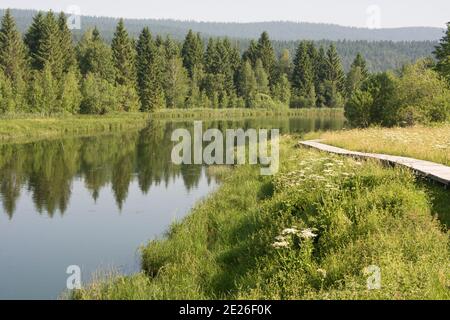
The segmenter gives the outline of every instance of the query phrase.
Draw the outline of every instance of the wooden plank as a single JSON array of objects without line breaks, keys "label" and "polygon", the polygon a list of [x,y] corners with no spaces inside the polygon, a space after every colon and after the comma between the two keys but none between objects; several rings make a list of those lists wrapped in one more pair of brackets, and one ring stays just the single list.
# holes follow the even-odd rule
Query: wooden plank
[{"label": "wooden plank", "polygon": [[370,158],[375,159],[394,165],[400,165],[411,169],[421,175],[445,185],[446,186],[450,186],[450,167],[440,164],[428,161],[406,157],[372,153],[366,153],[348,150],[344,149],[321,143],[316,140],[312,140],[308,141],[302,141],[298,143],[300,145],[317,149],[323,151],[346,156],[350,156],[360,158]]}]

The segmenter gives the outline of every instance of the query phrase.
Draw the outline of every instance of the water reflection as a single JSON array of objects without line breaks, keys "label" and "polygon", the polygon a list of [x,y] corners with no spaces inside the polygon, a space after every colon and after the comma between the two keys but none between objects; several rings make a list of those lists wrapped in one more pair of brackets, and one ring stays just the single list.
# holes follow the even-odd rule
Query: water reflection
[{"label": "water reflection", "polygon": [[[115,135],[103,135],[90,137],[40,141],[26,144],[0,146],[0,193],[4,212],[12,219],[23,187],[30,192],[37,212],[46,213],[51,217],[58,211],[63,215],[68,206],[72,190],[72,181],[76,178],[81,178],[95,201],[98,197],[102,188],[110,185],[117,206],[120,210],[127,196],[130,183],[136,178],[142,193],[148,193],[152,186],[163,184],[167,187],[169,181],[181,177],[187,191],[197,186],[202,171],[201,166],[177,166],[172,163],[170,157],[173,143],[169,140],[174,129],[182,127],[192,130],[192,121],[186,122],[152,121],[146,128],[138,132],[123,133]],[[217,128],[223,131],[229,128],[279,128],[281,133],[306,132],[316,130],[334,130],[342,127],[344,121],[340,118],[265,118],[259,119],[208,121],[203,124],[204,129]]]}]

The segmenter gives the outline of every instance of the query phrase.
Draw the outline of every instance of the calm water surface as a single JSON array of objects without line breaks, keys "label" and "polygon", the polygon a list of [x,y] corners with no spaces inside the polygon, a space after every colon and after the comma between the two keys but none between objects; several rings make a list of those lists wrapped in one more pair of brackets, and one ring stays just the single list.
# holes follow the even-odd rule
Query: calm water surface
[{"label": "calm water surface", "polygon": [[[33,299],[56,299],[66,287],[66,268],[71,265],[81,266],[83,282],[88,282],[94,272],[111,269],[127,274],[139,271],[139,246],[150,240],[162,237],[172,222],[184,217],[196,201],[206,196],[218,186],[218,182],[204,166],[176,166],[171,163],[170,156],[173,143],[169,140],[173,130],[180,127],[192,128],[192,122],[151,122],[144,130],[128,133],[41,141],[24,144],[0,145],[0,299],[20,298]],[[343,126],[343,118],[267,118],[245,120],[204,122],[204,128],[279,128],[282,133],[305,132],[316,130],[336,130]]]}]

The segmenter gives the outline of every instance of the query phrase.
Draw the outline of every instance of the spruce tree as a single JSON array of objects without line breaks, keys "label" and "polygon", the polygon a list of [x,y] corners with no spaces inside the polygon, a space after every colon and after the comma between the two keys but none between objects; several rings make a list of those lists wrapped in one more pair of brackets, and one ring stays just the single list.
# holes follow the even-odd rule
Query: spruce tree
[{"label": "spruce tree", "polygon": [[[7,10],[1,21],[0,32],[0,69],[7,78],[4,82],[4,89],[6,93],[10,85],[14,97],[13,101],[7,102],[9,112],[13,112],[12,107],[14,105],[14,111],[25,111],[27,107],[26,104],[26,93],[27,87],[26,83],[27,69],[27,63],[26,50],[21,37],[17,29],[13,18],[9,10]],[[8,96],[7,100],[13,97],[12,96]]]},{"label": "spruce tree", "polygon": [[267,32],[263,32],[260,37],[258,41],[257,49],[258,53],[258,57],[261,61],[264,68],[271,81],[274,76],[275,66],[276,62],[276,58],[274,50],[268,34]]},{"label": "spruce tree", "polygon": [[203,55],[203,44],[199,34],[194,34],[193,30],[189,30],[188,34],[186,36],[182,49],[183,64],[185,68],[186,68],[188,72],[190,77],[192,78],[196,69],[202,67]]},{"label": "spruce tree", "polygon": [[346,78],[346,85],[345,90],[346,88],[346,95],[348,99],[354,92],[361,87],[362,83],[367,79],[369,74],[367,69],[365,60],[360,53],[358,53],[351,66]]},{"label": "spruce tree", "polygon": [[251,63],[252,67],[254,67],[259,56],[258,47],[257,43],[253,40],[251,40],[249,46],[245,52],[243,54],[242,59]]},{"label": "spruce tree", "polygon": [[446,79],[450,85],[450,21],[447,24],[447,29],[443,37],[440,41],[439,45],[435,49],[434,54],[437,60],[436,66],[435,68],[437,72],[441,74]]},{"label": "spruce tree", "polygon": [[359,67],[364,78],[366,78],[369,76],[369,72],[367,68],[367,64],[365,59],[364,58],[361,53],[358,52],[353,62],[352,61],[351,69],[353,69]]},{"label": "spruce tree", "polygon": [[52,11],[49,11],[44,19],[43,27],[37,53],[36,54],[36,61],[38,70],[43,70],[44,66],[48,66],[53,76],[58,80],[60,80],[62,76],[64,67],[64,60],[60,40],[60,35],[58,22]]},{"label": "spruce tree", "polygon": [[321,107],[325,106],[325,85],[327,70],[327,65],[325,49],[321,46],[317,53],[317,60],[315,64],[315,87],[316,95],[317,99],[316,104],[317,107]]},{"label": "spruce tree", "polygon": [[158,109],[164,106],[164,96],[161,81],[161,71],[160,69],[161,65],[159,60],[158,49],[152,38],[151,33],[147,27],[142,30],[137,43],[137,52],[136,65],[137,73],[138,91],[141,103],[141,111],[150,111]]},{"label": "spruce tree", "polygon": [[67,18],[63,11],[58,15],[58,21],[60,42],[60,46],[62,54],[63,64],[63,72],[67,72],[73,68],[76,64],[76,59],[74,47],[72,38],[72,34],[70,30],[67,25]]},{"label": "spruce tree", "polygon": [[342,65],[341,60],[337,52],[334,44],[331,44],[327,52],[326,57],[326,80],[332,83],[334,88],[337,92],[342,93],[345,87],[345,74]]},{"label": "spruce tree", "polygon": [[311,92],[311,88],[314,87],[314,80],[315,76],[312,62],[309,55],[308,50],[308,44],[305,42],[301,42],[298,47],[296,53],[294,60],[294,66],[292,76],[292,86],[293,92],[296,96],[300,96],[307,97]]},{"label": "spruce tree", "polygon": [[42,12],[38,12],[34,17],[31,25],[25,35],[25,44],[27,45],[31,62],[32,69],[41,69],[41,63],[38,59],[38,54],[41,41],[42,37],[43,37],[44,23],[45,16]]},{"label": "spruce tree", "polygon": [[9,9],[7,9],[2,19],[0,29],[0,67],[4,73],[11,81],[15,82],[20,79],[22,79],[25,74],[26,66],[26,54],[24,45],[22,41],[21,36],[16,27],[15,21],[11,14]]},{"label": "spruce tree", "polygon": [[123,85],[134,86],[136,80],[135,75],[135,50],[129,37],[124,25],[123,19],[120,19],[116,28],[112,42],[111,46],[112,52],[113,61],[116,72],[116,84]]}]

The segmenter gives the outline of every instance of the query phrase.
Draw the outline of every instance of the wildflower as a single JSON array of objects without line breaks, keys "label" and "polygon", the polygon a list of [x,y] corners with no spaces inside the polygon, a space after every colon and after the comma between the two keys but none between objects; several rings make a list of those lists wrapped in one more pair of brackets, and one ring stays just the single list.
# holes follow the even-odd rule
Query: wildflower
[{"label": "wildflower", "polygon": [[290,228],[287,228],[282,231],[282,235],[294,234],[298,234],[299,231],[294,227]]},{"label": "wildflower", "polygon": [[289,242],[285,241],[277,241],[279,242],[275,242],[272,244],[272,248],[273,247],[277,249],[281,248],[285,248],[289,247]]},{"label": "wildflower", "polygon": [[311,228],[306,228],[308,229],[303,229],[300,233],[300,237],[306,239],[311,239],[316,237],[318,235],[316,234],[315,234]]},{"label": "wildflower", "polygon": [[276,239],[279,243],[280,242],[286,241],[286,238],[285,237],[280,235],[280,236],[275,237],[275,241]]},{"label": "wildflower", "polygon": [[322,278],[326,278],[327,274],[326,270],[319,268],[318,270],[317,268],[317,272],[321,275]]}]

